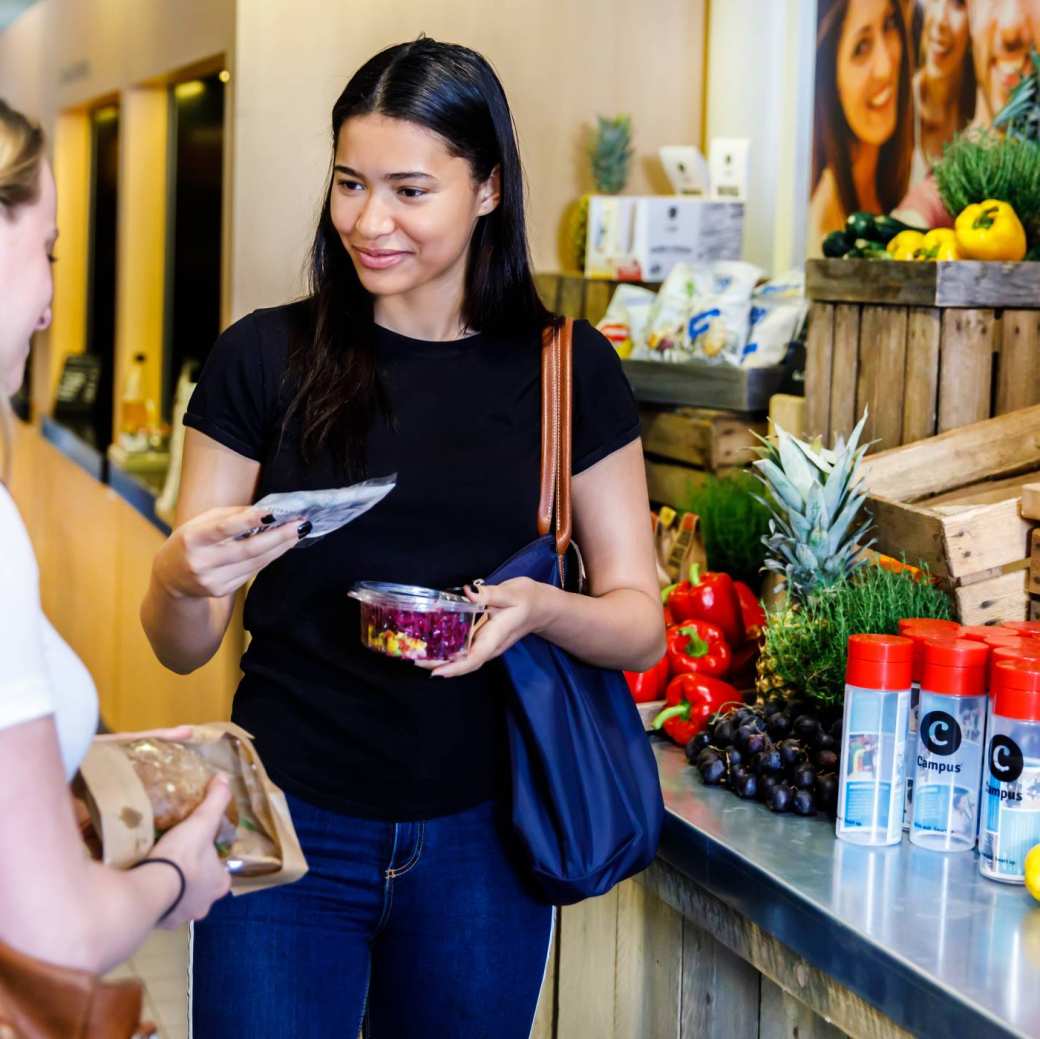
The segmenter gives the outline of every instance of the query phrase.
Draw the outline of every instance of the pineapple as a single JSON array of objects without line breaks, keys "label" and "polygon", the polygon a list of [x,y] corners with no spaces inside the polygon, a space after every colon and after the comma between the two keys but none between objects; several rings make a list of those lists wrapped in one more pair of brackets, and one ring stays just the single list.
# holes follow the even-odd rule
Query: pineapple
[{"label": "pineapple", "polygon": [[[630,115],[621,115],[613,118],[598,116],[597,128],[594,132],[588,150],[592,173],[596,186],[596,192],[600,194],[619,194],[627,182],[633,150],[631,146],[632,129]],[[572,253],[571,261],[578,270],[584,270],[588,216],[589,194],[580,197],[570,213],[568,223],[568,239]]]},{"label": "pineapple", "polygon": [[857,479],[860,463],[869,445],[858,444],[867,418],[865,413],[846,443],[842,437],[831,451],[803,442],[776,425],[776,443],[763,439],[754,467],[769,496],[759,499],[771,510],[770,533],[764,540],[770,553],[765,562],[766,569],[783,577],[788,602],[769,616],[765,645],[758,664],[756,689],[761,696],[777,695],[790,697],[795,691],[778,672],[770,647],[769,633],[800,623],[799,606],[847,577],[863,563],[861,548],[861,542],[873,524],[869,516],[857,525],[866,496]]}]

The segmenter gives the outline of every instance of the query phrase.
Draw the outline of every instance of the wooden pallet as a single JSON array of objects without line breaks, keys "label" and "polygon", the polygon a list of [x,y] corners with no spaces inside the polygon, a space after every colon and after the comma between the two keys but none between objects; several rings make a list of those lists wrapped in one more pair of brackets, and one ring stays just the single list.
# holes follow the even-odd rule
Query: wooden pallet
[{"label": "wooden pallet", "polygon": [[868,457],[863,464],[864,481],[870,493],[869,505],[876,521],[877,550],[916,565],[921,561],[949,586],[956,599],[961,621],[967,625],[1026,618],[1028,611],[1027,575],[1033,522],[1021,514],[1023,488],[1040,480],[1040,406],[1033,406]]},{"label": "wooden pallet", "polygon": [[878,440],[878,449],[889,449],[1040,402],[1040,263],[999,264],[962,261],[937,263],[899,263],[844,259],[808,261],[806,293],[811,301],[806,365],[807,433],[831,441],[839,434],[847,435],[866,407],[870,408],[867,437]]},{"label": "wooden pallet", "polygon": [[713,474],[720,475],[749,464],[755,458],[751,450],[758,444],[754,434],[764,435],[767,428],[766,420],[754,415],[709,409],[691,408],[668,409],[644,407],[640,410],[644,451],[647,455],[647,475],[651,502],[681,507],[693,489]]}]

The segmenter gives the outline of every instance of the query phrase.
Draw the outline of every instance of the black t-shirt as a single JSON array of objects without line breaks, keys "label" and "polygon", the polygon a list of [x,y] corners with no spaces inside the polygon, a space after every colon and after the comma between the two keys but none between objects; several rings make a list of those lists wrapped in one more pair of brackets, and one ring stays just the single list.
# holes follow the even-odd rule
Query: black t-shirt
[{"label": "black t-shirt", "polygon": [[[507,770],[504,718],[505,673],[499,661],[457,679],[434,679],[421,668],[368,651],[360,643],[359,604],[346,594],[361,579],[443,588],[456,587],[488,574],[536,535],[540,434],[540,342],[537,334],[502,337],[479,334],[459,341],[429,343],[379,329],[376,336],[377,364],[391,404],[393,424],[378,419],[368,437],[368,475],[399,474],[395,491],[365,515],[314,544],[297,547],[259,573],[246,597],[245,626],[251,634],[232,718],[251,733],[273,780],[298,797],[347,814],[400,821],[423,819],[465,810],[502,792]],[[344,483],[330,454],[306,466],[299,455],[299,426],[294,418],[282,436],[283,419],[292,394],[285,378],[294,305],[254,312],[229,328],[215,343],[184,421],[233,451],[262,463],[257,498],[269,493],[335,487]],[[638,412],[616,354],[607,341],[585,322],[577,322],[574,337],[574,473],[578,473],[639,436]]]}]

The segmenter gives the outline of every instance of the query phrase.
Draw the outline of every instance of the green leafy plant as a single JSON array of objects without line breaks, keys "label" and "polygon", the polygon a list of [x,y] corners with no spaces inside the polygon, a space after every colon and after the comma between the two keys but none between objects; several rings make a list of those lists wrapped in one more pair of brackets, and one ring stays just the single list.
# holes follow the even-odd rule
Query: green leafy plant
[{"label": "green leafy plant", "polygon": [[1005,137],[995,131],[980,130],[958,135],[946,146],[942,159],[936,164],[934,171],[941,198],[950,213],[956,216],[967,206],[991,199],[1006,201],[1012,206],[1025,227],[1029,242],[1034,245],[1040,238],[1040,141],[1017,136]]},{"label": "green leafy plant", "polygon": [[627,115],[620,115],[612,118],[597,116],[597,126],[589,146],[589,153],[593,177],[599,192],[605,194],[616,194],[623,190],[628,178],[631,159],[633,155],[631,118]]},{"label": "green leafy plant", "polygon": [[761,491],[759,483],[750,473],[741,470],[721,477],[711,475],[700,485],[692,488],[683,507],[699,515],[709,569],[725,572],[756,587],[760,582],[766,551],[763,541],[769,530],[769,509],[757,499],[756,492]]},{"label": "green leafy plant", "polygon": [[909,617],[951,618],[953,602],[945,591],[931,583],[926,568],[919,574],[901,570],[893,571],[873,562],[864,566],[839,583],[817,593],[794,610],[788,611],[783,624],[769,624],[765,631],[766,648],[781,680],[795,687],[810,698],[824,705],[840,704],[843,697],[848,636],[861,633],[898,634],[898,620]]},{"label": "green leafy plant", "polygon": [[1033,49],[1030,55],[1033,71],[1023,76],[1013,89],[1006,104],[993,119],[993,127],[1004,130],[1009,138],[1022,138],[1034,141],[1040,141],[1040,53]]}]

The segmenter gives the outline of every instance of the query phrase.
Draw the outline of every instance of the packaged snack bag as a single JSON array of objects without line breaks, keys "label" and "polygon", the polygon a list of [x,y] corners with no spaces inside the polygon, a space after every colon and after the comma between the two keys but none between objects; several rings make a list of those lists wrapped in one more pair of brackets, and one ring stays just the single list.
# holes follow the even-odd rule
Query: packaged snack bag
[{"label": "packaged snack bag", "polygon": [[218,771],[229,778],[232,797],[217,837],[217,849],[232,876],[232,894],[240,894],[294,881],[307,873],[307,864],[295,832],[284,794],[268,777],[247,732],[230,722],[193,726],[192,739],[182,742],[149,737],[102,736],[95,739],[82,763],[72,792],[84,802],[89,819],[84,838],[93,855],[110,866],[127,867],[145,858],[163,832],[184,819],[201,802],[210,779]]}]

